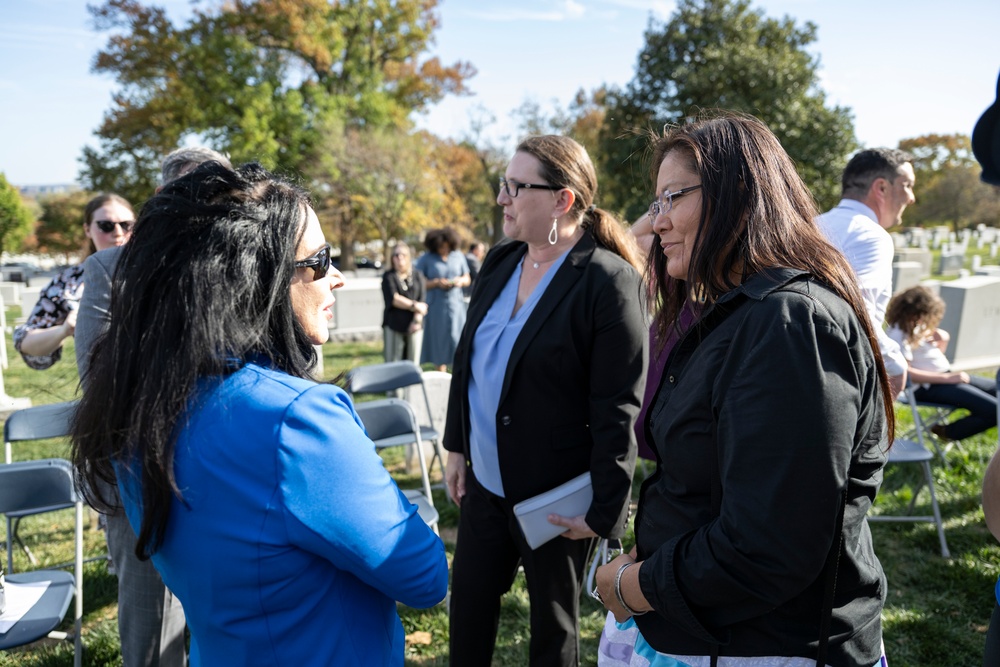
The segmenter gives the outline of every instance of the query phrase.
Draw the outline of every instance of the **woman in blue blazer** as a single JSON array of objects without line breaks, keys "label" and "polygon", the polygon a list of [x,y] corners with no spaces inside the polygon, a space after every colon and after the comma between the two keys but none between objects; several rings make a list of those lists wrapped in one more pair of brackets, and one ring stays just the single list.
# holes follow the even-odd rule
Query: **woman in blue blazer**
[{"label": "woman in blue blazer", "polygon": [[[578,612],[582,572],[597,536],[616,538],[625,533],[636,449],[633,427],[644,386],[647,338],[637,246],[622,224],[593,204],[597,185],[593,166],[583,146],[564,136],[541,136],[522,141],[508,167],[496,202],[504,208],[504,232],[508,239],[488,254],[473,290],[466,325],[456,352],[444,444],[449,451],[446,475],[449,492],[461,510],[453,572],[450,625],[451,665],[489,666],[497,630],[501,596],[509,589],[519,565],[523,564],[531,606],[530,665],[578,665]],[[532,551],[513,517],[513,504],[555,487],[587,471],[593,480],[593,501],[584,516],[549,518],[568,531]]]},{"label": "woman in blue blazer", "polygon": [[446,596],[447,566],[443,546],[388,476],[345,392],[309,379],[316,344],[326,342],[334,290],[343,285],[342,275],[330,266],[330,248],[304,191],[267,173],[257,164],[232,170],[211,162],[167,186],[144,206],[131,246],[124,250],[113,283],[110,331],[95,346],[74,429],[74,459],[94,489],[117,481],[126,514],[138,534],[137,555],[152,559],[167,586],[182,600],[191,632],[191,665],[403,665],[404,638],[395,602],[429,608]]}]

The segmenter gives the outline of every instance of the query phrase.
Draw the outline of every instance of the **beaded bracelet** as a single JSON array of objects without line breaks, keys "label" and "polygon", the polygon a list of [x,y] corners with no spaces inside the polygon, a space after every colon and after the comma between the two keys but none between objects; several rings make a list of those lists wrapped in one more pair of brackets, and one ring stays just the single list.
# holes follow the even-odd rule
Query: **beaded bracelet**
[{"label": "beaded bracelet", "polygon": [[625,601],[621,592],[621,578],[625,570],[636,563],[632,562],[627,562],[620,566],[616,573],[614,583],[614,592],[618,602],[623,609],[631,616],[639,616],[648,612],[646,611],[638,612],[629,607]]}]

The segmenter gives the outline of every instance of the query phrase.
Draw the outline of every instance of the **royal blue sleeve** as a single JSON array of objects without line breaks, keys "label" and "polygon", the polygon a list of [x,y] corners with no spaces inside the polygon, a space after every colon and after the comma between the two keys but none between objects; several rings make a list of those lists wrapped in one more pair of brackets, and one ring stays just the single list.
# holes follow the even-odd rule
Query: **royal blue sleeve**
[{"label": "royal blue sleeve", "polygon": [[367,437],[346,392],[332,385],[318,385],[300,394],[288,409],[280,429],[281,490],[290,542],[330,560],[336,567],[348,571],[387,596],[411,607],[425,608],[441,602],[447,591],[448,574],[444,547],[439,537],[426,525],[386,471],[372,441]]}]

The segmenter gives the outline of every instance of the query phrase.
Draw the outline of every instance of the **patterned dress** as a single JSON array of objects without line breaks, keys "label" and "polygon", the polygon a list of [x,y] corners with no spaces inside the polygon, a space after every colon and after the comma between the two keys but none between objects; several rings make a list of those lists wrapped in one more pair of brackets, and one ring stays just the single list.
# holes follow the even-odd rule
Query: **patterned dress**
[{"label": "patterned dress", "polygon": [[83,263],[62,270],[40,293],[39,298],[25,323],[15,329],[13,335],[14,346],[20,353],[28,366],[37,370],[44,370],[55,364],[61,357],[62,347],[57,347],[50,355],[40,356],[25,354],[20,348],[25,337],[30,331],[49,328],[63,324],[71,311],[77,309],[83,294],[84,285],[83,278]]}]

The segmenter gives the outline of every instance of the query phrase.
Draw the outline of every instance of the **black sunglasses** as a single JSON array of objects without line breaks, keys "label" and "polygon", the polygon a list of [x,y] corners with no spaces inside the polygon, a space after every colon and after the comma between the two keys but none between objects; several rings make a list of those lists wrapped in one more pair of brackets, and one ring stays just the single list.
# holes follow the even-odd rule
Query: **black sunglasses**
[{"label": "black sunglasses", "polygon": [[313,280],[315,281],[326,277],[332,264],[331,254],[332,250],[330,243],[326,243],[323,248],[316,253],[304,259],[294,263],[295,268],[312,268],[314,272]]},{"label": "black sunglasses", "polygon": [[134,220],[115,222],[107,220],[96,220],[92,222],[103,232],[108,233],[113,232],[115,226],[120,226],[123,233],[128,234],[134,224]]}]

